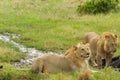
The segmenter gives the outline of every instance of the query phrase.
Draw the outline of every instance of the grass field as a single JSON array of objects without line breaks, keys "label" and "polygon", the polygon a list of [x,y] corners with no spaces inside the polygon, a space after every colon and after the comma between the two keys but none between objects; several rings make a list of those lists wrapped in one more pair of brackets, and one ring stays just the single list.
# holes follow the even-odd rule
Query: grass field
[{"label": "grass field", "polygon": [[[7,32],[21,35],[20,39],[15,39],[15,41],[20,43],[26,46],[27,47],[34,47],[37,49],[45,51],[52,51],[59,52],[59,51],[63,52],[73,45],[78,43],[82,41],[82,37],[84,33],[91,31],[93,31],[99,34],[104,33],[102,32],[108,31],[112,32],[116,34],[120,37],[120,12],[119,10],[115,12],[111,12],[107,14],[87,15],[79,15],[76,11],[76,9],[79,4],[79,0],[0,0],[0,33],[3,34]],[[43,75],[42,78],[38,75],[33,74],[28,71],[24,71],[10,70],[6,68],[5,69],[5,70],[0,71],[0,80],[77,80],[78,74],[76,73],[72,75],[66,74],[61,74],[51,75],[47,78]],[[98,73],[94,74],[94,79],[92,80],[119,80],[120,78],[120,73],[108,68],[109,69],[104,69],[100,71],[103,73]],[[13,45],[6,43],[4,43],[0,41],[0,51],[2,52],[3,48],[5,52],[5,53],[9,53],[11,54],[0,54],[3,55],[10,55],[14,53],[18,53],[17,57],[18,56],[21,55],[21,57],[16,59],[19,60],[24,57]],[[3,56],[1,61],[1,65],[2,64],[6,65],[6,67],[14,68],[12,65],[8,64],[11,60],[11,58],[7,58]],[[120,51],[118,46],[118,52],[117,50],[116,55],[120,54]],[[13,76],[16,75],[16,77]]]}]

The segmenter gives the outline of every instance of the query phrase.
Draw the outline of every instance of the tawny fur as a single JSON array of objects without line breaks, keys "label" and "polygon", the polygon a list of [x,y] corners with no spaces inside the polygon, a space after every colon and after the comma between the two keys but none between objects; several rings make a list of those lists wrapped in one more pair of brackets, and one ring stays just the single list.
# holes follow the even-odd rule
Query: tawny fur
[{"label": "tawny fur", "polygon": [[88,71],[84,71],[86,72],[80,73],[78,80],[90,80],[91,76],[89,72]]},{"label": "tawny fur", "polygon": [[[88,64],[88,59],[85,58],[89,57],[87,56],[91,54],[89,53],[91,53],[89,48],[89,44],[86,44],[82,46],[83,45],[78,44],[75,46],[81,46],[81,50],[83,50],[83,52],[79,51],[81,52],[81,56],[80,54],[81,58],[80,60],[75,57],[77,55],[73,54],[74,49],[73,51],[74,48],[72,47],[65,52],[64,56],[71,57],[72,58],[74,63],[78,65],[77,66],[81,68],[80,77],[79,75],[79,80],[89,80],[91,75],[90,72],[91,71]],[[85,51],[85,52],[84,53],[84,51]],[[85,54],[82,54],[83,53]]]},{"label": "tawny fur", "polygon": [[61,56],[53,54],[46,54],[43,56],[35,60],[32,65],[32,69],[30,69],[34,72],[50,73],[63,72],[68,72],[81,71],[81,73],[88,72],[89,75],[89,71],[88,60],[90,52],[89,47],[86,46],[88,45],[79,44],[81,45],[72,46],[67,53],[70,53],[64,56]]},{"label": "tawny fur", "polygon": [[99,35],[98,35],[94,32],[90,32],[85,34],[83,43],[86,44],[84,43],[89,43],[90,45],[91,54],[90,59],[93,65],[94,66],[98,66],[98,68],[102,68],[102,59],[103,57],[106,61],[106,66],[109,66],[111,60],[113,56],[117,49],[118,41],[117,35],[114,34],[110,32],[104,32],[103,34]]}]

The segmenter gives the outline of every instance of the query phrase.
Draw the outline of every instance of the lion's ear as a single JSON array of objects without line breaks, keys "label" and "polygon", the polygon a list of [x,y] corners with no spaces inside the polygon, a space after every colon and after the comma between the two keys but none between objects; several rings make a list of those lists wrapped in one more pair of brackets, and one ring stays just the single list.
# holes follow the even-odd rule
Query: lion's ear
[{"label": "lion's ear", "polygon": [[108,37],[109,39],[109,35],[105,35],[106,40]]},{"label": "lion's ear", "polygon": [[73,46],[73,47],[76,51],[78,47],[77,46]]}]

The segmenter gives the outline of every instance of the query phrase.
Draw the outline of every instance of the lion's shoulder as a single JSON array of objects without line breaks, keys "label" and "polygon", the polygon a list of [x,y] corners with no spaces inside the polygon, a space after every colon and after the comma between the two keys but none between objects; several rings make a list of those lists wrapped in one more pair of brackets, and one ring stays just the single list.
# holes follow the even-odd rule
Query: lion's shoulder
[{"label": "lion's shoulder", "polygon": [[66,56],[73,53],[75,51],[75,47],[77,46],[73,46],[69,48],[64,54],[64,56]]}]

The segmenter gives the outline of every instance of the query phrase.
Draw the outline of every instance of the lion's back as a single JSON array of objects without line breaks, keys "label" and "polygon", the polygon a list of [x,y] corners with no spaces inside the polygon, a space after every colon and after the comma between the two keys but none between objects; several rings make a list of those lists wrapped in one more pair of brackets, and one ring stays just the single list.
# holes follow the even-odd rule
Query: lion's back
[{"label": "lion's back", "polygon": [[85,33],[85,35],[83,37],[83,43],[85,44],[90,42],[91,40],[92,39],[97,37],[98,35],[94,32],[87,32],[89,33]]}]

